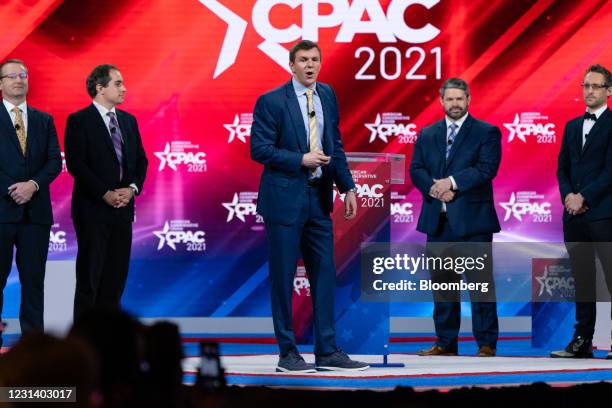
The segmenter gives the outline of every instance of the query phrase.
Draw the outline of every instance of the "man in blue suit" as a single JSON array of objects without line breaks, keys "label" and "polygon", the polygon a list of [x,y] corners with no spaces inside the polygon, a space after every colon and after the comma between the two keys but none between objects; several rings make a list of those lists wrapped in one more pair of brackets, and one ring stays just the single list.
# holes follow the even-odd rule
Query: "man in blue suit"
[{"label": "man in blue suit", "polygon": [[[492,182],[497,173],[501,158],[501,133],[497,127],[479,120],[468,114],[470,98],[468,83],[459,78],[450,78],[440,87],[441,103],[447,115],[444,119],[422,129],[416,143],[410,167],[410,175],[413,183],[423,195],[423,203],[416,230],[427,234],[427,243],[463,242],[470,243],[487,243],[476,245],[490,247],[493,233],[501,231],[494,205]],[[472,319],[473,331],[479,348],[477,356],[486,357],[495,356],[498,333],[498,322],[492,273],[489,266],[478,277],[466,272],[468,280],[478,280],[488,283],[489,291],[484,301],[475,301],[476,295],[472,294]],[[457,355],[457,344],[461,318],[459,294],[451,292],[444,295],[444,302],[435,297],[433,316],[437,338],[436,343],[429,349],[420,351],[419,355],[431,356],[442,355]],[[443,278],[457,281],[462,277],[452,271]],[[475,245],[469,244],[459,248],[464,251]],[[433,272],[432,280],[441,278]]]},{"label": "man in blue suit", "polygon": [[[612,92],[612,77],[610,71],[601,65],[592,65],[585,74],[582,86],[586,110],[584,114],[568,122],[564,131],[561,149],[558,158],[557,177],[562,201],[564,205],[563,224],[564,238],[568,251],[575,284],[576,312],[576,324],[573,338],[565,349],[552,352],[551,358],[593,358],[592,343],[596,319],[596,278],[595,255],[599,256],[605,275],[608,290],[612,295],[612,251],[609,243],[612,242],[612,114],[607,106],[607,101]],[[606,357],[612,360],[612,351]]]},{"label": "man in blue suit", "polygon": [[43,316],[44,300],[44,281],[50,231],[53,220],[49,186],[61,171],[61,157],[56,131],[52,117],[48,114],[33,108],[25,102],[28,91],[28,70],[21,60],[8,60],[0,65],[0,88],[2,92],[3,104],[0,108],[0,315],[2,310],[3,297],[2,293],[11,270],[14,249],[16,249],[16,264],[21,285],[20,325],[22,333],[44,330]]},{"label": "man in blue suit", "polygon": [[[339,131],[339,116],[336,95],[330,86],[316,81],[321,67],[321,51],[317,44],[311,41],[304,40],[295,44],[290,51],[290,67],[294,76],[287,83],[259,97],[254,108],[254,120],[251,132],[251,158],[264,165],[258,196],[258,212],[264,219],[269,246],[269,263],[273,322],[280,353],[277,372],[310,372],[329,370],[365,370],[369,365],[351,360],[335,343],[334,298],[336,271],[334,262],[332,221],[330,215],[333,208],[333,182],[337,185],[340,193],[345,193],[345,219],[356,217],[357,209],[354,183],[348,167]],[[306,363],[297,350],[292,325],[292,297],[294,277],[301,252],[310,282],[314,313],[315,347],[315,366]]]}]

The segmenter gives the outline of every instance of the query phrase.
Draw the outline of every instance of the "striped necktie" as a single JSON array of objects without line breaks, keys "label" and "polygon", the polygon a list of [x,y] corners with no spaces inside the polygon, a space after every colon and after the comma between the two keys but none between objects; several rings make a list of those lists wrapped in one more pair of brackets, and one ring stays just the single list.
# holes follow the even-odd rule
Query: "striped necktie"
[{"label": "striped necktie", "polygon": [[448,134],[446,149],[446,159],[448,159],[455,138],[457,134],[456,131],[458,127],[459,126],[455,123],[451,123],[449,127],[451,131],[449,135]]},{"label": "striped necktie", "polygon": [[[309,132],[309,148],[310,152],[321,151],[321,145],[318,128],[316,115],[315,110],[313,97],[314,91],[310,89],[306,89],[307,103],[308,124]],[[318,177],[321,173],[320,167],[311,170],[311,175],[314,177]]]}]

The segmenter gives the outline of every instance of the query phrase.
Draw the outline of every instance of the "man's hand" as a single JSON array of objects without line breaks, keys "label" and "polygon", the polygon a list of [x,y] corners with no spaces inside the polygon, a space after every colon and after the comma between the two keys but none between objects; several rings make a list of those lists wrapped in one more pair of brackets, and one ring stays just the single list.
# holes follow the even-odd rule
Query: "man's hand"
[{"label": "man's hand", "polygon": [[444,202],[447,203],[453,200],[455,195],[456,194],[452,191],[446,191],[440,195],[439,199]]},{"label": "man's hand", "polygon": [[331,157],[324,154],[324,152],[319,150],[320,151],[311,152],[307,153],[302,156],[302,166],[312,169],[325,165],[329,164]]},{"label": "man's hand", "polygon": [[21,205],[26,203],[31,200],[32,196],[36,191],[36,185],[30,181],[25,182],[19,182],[9,186],[8,191],[11,197],[17,204]]},{"label": "man's hand", "polygon": [[442,179],[434,179],[434,183],[430,189],[430,195],[435,198],[441,199],[442,194],[452,191],[452,183],[449,177]]},{"label": "man's hand", "polygon": [[119,196],[119,205],[115,208],[120,208],[125,206],[128,205],[134,196],[134,190],[130,187],[126,187],[128,188],[124,188],[116,189],[115,191]]},{"label": "man's hand", "polygon": [[116,208],[120,205],[121,201],[119,194],[115,191],[108,191],[103,197],[104,201],[109,205]]},{"label": "man's hand", "polygon": [[583,211],[581,211],[585,205],[584,197],[579,193],[575,194],[570,192],[565,198],[564,202],[566,209],[570,215],[577,215],[585,212],[588,208]]},{"label": "man's hand", "polygon": [[345,214],[344,216],[346,220],[349,220],[355,218],[357,214],[357,204],[356,195],[354,191],[350,191],[346,193],[344,201],[345,210]]}]

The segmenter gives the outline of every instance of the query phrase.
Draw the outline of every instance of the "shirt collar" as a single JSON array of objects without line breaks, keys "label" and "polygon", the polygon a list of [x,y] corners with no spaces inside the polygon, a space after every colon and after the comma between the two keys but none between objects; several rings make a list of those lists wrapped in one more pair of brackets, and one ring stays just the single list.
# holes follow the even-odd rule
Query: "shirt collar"
[{"label": "shirt collar", "polygon": [[459,119],[453,122],[448,116],[445,116],[446,126],[447,130],[449,128],[452,123],[454,123],[459,127],[456,129],[460,129],[462,125],[465,121],[466,120],[469,113],[467,113]]},{"label": "shirt collar", "polygon": [[106,117],[108,112],[112,112],[116,114],[115,107],[111,108],[110,110],[93,100],[93,104],[99,112],[100,113],[102,117]]},{"label": "shirt collar", "polygon": [[603,106],[597,110],[593,112],[589,112],[589,111],[587,107],[586,112],[593,113],[596,117],[598,120],[599,118],[607,108],[607,105],[605,105]]},{"label": "shirt collar", "polygon": [[[295,77],[292,77],[292,83],[295,93],[296,91],[297,96],[301,96],[304,95],[309,88],[305,87],[305,86],[295,79]],[[316,82],[312,89],[314,92],[314,94],[317,94],[316,86]]]},{"label": "shirt collar", "polygon": [[[13,105],[12,103],[5,99],[3,99],[4,106],[5,106],[8,112],[12,112],[12,109],[17,105]],[[22,114],[27,113],[27,104],[25,100],[24,102],[16,106],[21,110]]]}]

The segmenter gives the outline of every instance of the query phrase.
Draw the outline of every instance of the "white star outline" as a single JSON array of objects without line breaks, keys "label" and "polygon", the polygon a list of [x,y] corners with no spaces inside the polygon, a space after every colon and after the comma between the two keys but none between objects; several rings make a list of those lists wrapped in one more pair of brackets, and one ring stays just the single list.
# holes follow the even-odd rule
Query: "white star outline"
[{"label": "white star outline", "polygon": [[375,123],[368,123],[364,124],[364,125],[367,129],[371,131],[369,142],[370,143],[372,143],[375,139],[376,141],[377,136],[383,141],[388,144],[388,140],[386,136],[387,135],[379,134],[378,130],[378,126],[380,125],[382,121],[380,113],[378,113],[374,122]]},{"label": "white star outline", "polygon": [[223,127],[229,131],[230,133],[228,140],[228,144],[232,142],[236,138],[241,141],[241,142],[246,143],[246,139],[245,139],[244,135],[240,134],[236,131],[236,127],[240,125],[238,114],[236,114],[233,123],[229,124],[223,124]]},{"label": "white star outline", "polygon": [[166,244],[175,251],[176,251],[176,247],[174,243],[166,240],[166,235],[169,231],[169,223],[166,221],[162,230],[160,231],[155,231],[153,232],[155,236],[159,238],[160,241],[159,241],[158,245],[157,250],[161,250],[163,248],[164,244]]},{"label": "white star outline", "polygon": [[525,135],[518,131],[517,131],[516,127],[520,124],[519,114],[517,112],[515,115],[514,121],[511,123],[505,123],[503,124],[510,132],[508,139],[508,142],[512,142],[512,140],[516,137],[526,144],[526,140]]},{"label": "white star outline", "polygon": [[157,171],[162,171],[165,167],[167,163],[168,167],[175,171],[177,171],[176,165],[168,160],[167,156],[170,154],[170,150],[171,150],[169,141],[167,142],[165,146],[164,151],[160,152],[154,152],[154,155],[160,160],[160,164]]},{"label": "white star outline", "polygon": [[235,207],[239,204],[239,200],[238,193],[235,193],[232,202],[228,203],[222,203],[223,207],[225,207],[228,211],[228,215],[226,221],[226,222],[230,222],[233,219],[234,215],[240,220],[243,222],[247,222],[243,214],[237,212]]},{"label": "white star outline", "polygon": [[514,211],[513,212],[513,207],[516,202],[516,196],[514,192],[513,192],[510,197],[509,201],[505,202],[500,202],[499,204],[506,212],[504,216],[504,222],[508,221],[509,220],[511,215],[513,215],[517,220],[522,222],[522,215]]}]

